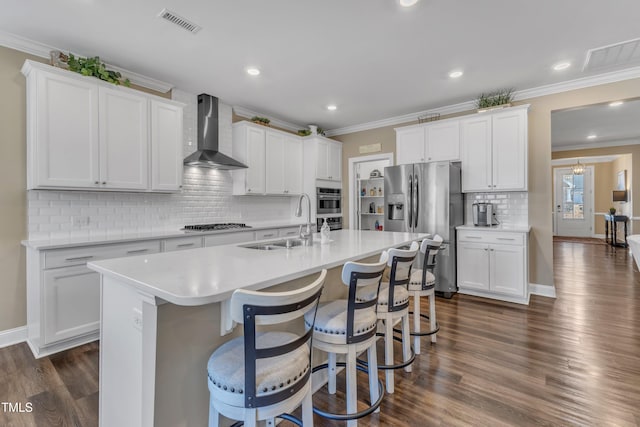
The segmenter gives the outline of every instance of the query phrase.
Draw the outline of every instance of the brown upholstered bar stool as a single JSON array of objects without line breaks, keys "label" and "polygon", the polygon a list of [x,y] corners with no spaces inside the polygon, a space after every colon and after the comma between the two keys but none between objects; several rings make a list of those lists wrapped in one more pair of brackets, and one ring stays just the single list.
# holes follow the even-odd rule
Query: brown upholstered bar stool
[{"label": "brown upholstered bar stool", "polygon": [[[436,320],[435,299],[435,290],[436,280],[435,275],[436,257],[443,241],[442,237],[436,234],[432,239],[427,238],[423,240],[420,246],[420,252],[424,255],[422,269],[417,269],[412,273],[408,288],[409,294],[413,299],[413,315],[414,327],[411,335],[414,336],[414,350],[416,354],[420,354],[420,349],[421,345],[420,338],[423,336],[431,336],[431,342],[436,343],[436,334],[439,330]],[[429,316],[420,313],[420,297],[429,297]],[[423,318],[429,321],[430,327],[429,331],[421,332],[421,319]]]},{"label": "brown upholstered bar stool", "polygon": [[[311,343],[315,314],[327,271],[323,269],[320,276],[312,283],[300,289],[287,292],[264,292],[244,290],[236,290],[231,297],[231,318],[244,326],[244,335],[227,342],[214,351],[208,362],[208,386],[210,393],[209,427],[218,427],[220,414],[232,419],[243,421],[245,426],[256,427],[257,421],[266,420],[268,426],[275,426],[275,418],[295,419],[287,413],[302,405],[302,423],[305,427],[313,426],[311,375]],[[307,327],[302,335],[289,332],[290,326],[283,325],[304,317]],[[263,325],[270,326],[268,331],[258,332],[257,327]],[[276,325],[283,326],[277,330],[273,330]]]},{"label": "brown upholstered bar stool", "polygon": [[[313,347],[328,353],[328,363],[314,368],[314,372],[328,367],[328,390],[331,395],[336,393],[336,366],[346,366],[346,390],[347,410],[346,414],[333,414],[314,408],[315,413],[327,418],[337,420],[347,420],[349,427],[357,426],[357,420],[377,410],[384,394],[382,382],[378,378],[376,348],[375,344],[377,327],[376,305],[378,301],[378,292],[386,264],[387,255],[383,254],[379,262],[369,264],[353,262],[347,262],[342,269],[342,282],[349,287],[348,298],[322,303],[318,309],[314,327]],[[369,365],[368,373],[371,405],[365,410],[357,412],[357,388],[356,371],[365,369],[357,366],[356,354],[367,350]],[[355,299],[359,289],[370,286],[376,290],[367,297]],[[346,354],[346,363],[336,363],[336,354]],[[312,325],[312,316],[310,312],[306,317],[308,326]]]}]

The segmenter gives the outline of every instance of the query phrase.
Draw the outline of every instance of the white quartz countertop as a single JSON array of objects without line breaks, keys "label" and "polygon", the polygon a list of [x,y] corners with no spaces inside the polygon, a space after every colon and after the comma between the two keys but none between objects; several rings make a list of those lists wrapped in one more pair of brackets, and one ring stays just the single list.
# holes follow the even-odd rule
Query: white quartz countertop
[{"label": "white quartz countertop", "polygon": [[257,231],[266,229],[291,227],[298,226],[304,223],[299,221],[295,222],[291,221],[268,221],[270,222],[250,223],[246,223],[252,228],[244,228],[209,231],[201,231],[187,232],[180,230],[165,230],[149,232],[116,234],[105,236],[83,237],[77,237],[65,239],[35,240],[22,240],[22,245],[29,248],[40,250],[58,249],[90,245],[108,244],[138,241],[181,237],[190,236],[199,236],[230,233],[248,231]]},{"label": "white quartz countertop", "polygon": [[320,237],[316,234],[313,246],[265,251],[242,247],[256,242],[219,246],[92,262],[87,264],[89,268],[134,287],[143,292],[175,304],[188,306],[203,305],[228,299],[236,288],[257,290],[341,265],[350,260],[356,260],[375,255],[388,248],[401,246],[427,236],[426,234],[351,230],[338,230],[330,232],[332,241],[328,244],[319,244]]},{"label": "white quartz countertop", "polygon": [[472,224],[464,224],[466,225],[457,226],[456,229],[459,230],[487,231],[510,232],[516,232],[529,233],[531,230],[531,226],[527,225],[518,226],[508,225],[498,225],[489,227],[483,226],[475,226]]}]

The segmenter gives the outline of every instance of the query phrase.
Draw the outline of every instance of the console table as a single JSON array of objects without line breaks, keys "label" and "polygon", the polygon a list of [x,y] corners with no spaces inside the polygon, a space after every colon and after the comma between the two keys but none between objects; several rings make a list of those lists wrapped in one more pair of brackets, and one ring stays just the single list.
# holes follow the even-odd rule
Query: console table
[{"label": "console table", "polygon": [[[628,247],[627,238],[627,231],[628,217],[624,215],[618,215],[604,214],[605,222],[605,241],[613,246],[622,247]],[[624,225],[624,243],[617,241],[617,223],[622,222]],[[609,235],[609,230],[611,230],[611,235]],[[611,222],[611,227],[608,226]]]}]

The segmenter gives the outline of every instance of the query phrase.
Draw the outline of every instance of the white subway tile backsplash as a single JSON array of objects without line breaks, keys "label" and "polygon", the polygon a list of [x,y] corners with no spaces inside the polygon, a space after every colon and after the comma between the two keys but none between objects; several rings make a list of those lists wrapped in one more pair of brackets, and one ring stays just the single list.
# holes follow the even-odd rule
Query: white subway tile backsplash
[{"label": "white subway tile backsplash", "polygon": [[521,226],[528,225],[528,192],[506,192],[504,193],[465,193],[465,223],[469,224],[473,224],[473,213],[472,206],[474,202],[488,202],[494,205],[497,220],[504,225]]},{"label": "white subway tile backsplash", "polygon": [[[185,167],[182,193],[174,194],[33,190],[27,191],[29,239],[35,240],[74,237],[83,238],[154,231],[176,230],[187,224],[223,222],[250,222],[279,220],[290,221],[296,208],[291,197],[232,196],[232,176],[230,171]],[[172,90],[173,99],[185,103],[184,116],[184,156],[196,150],[197,115],[196,96],[179,90]],[[230,106],[220,103],[219,107],[220,125],[220,150],[229,156],[232,151],[232,110]],[[81,221],[88,217],[88,225]]]}]

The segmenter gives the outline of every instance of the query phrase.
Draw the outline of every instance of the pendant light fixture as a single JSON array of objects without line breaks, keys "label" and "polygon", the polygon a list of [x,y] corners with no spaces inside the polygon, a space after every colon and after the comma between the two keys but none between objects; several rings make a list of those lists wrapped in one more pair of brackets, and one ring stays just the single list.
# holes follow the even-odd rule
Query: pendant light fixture
[{"label": "pendant light fixture", "polygon": [[584,165],[580,163],[579,159],[577,159],[577,163],[576,164],[572,166],[572,173],[575,175],[583,175],[585,170],[585,169]]}]

